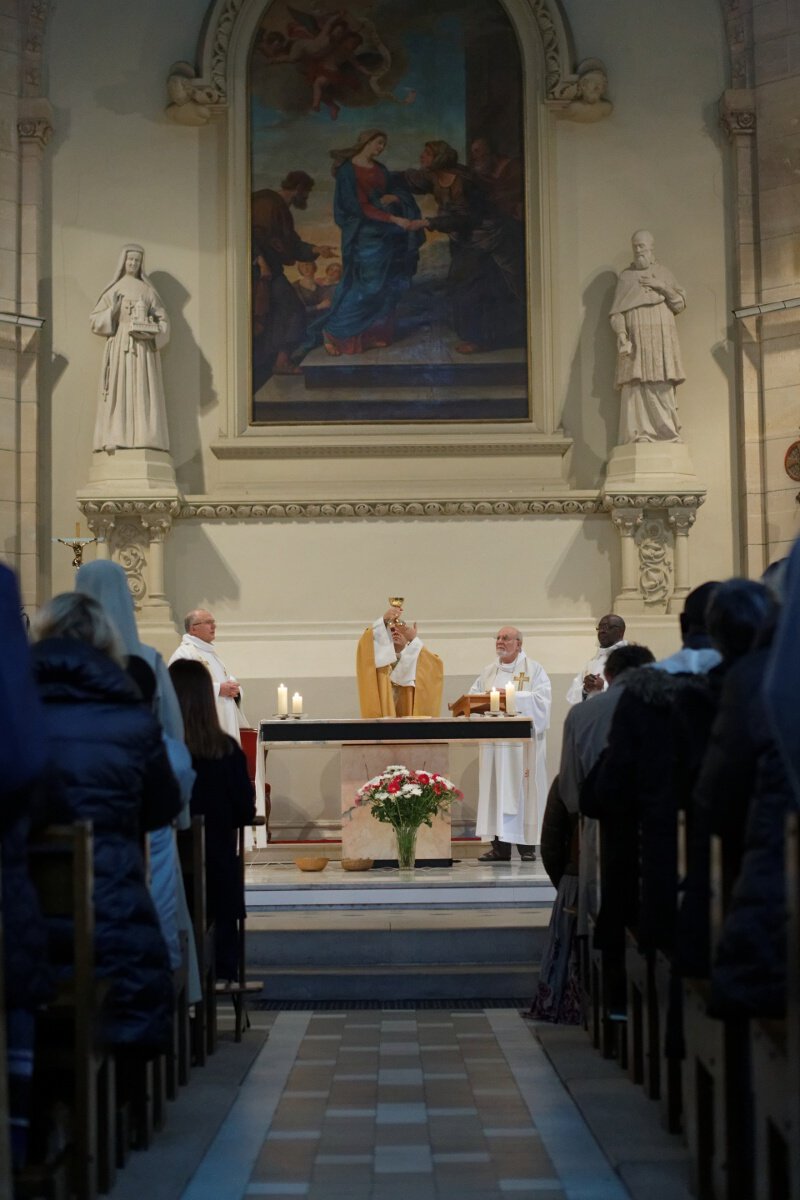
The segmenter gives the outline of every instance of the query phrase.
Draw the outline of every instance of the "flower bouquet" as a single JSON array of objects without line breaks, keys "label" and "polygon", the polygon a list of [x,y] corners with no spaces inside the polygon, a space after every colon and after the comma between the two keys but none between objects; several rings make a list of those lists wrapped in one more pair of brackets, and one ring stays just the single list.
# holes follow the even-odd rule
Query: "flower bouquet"
[{"label": "flower bouquet", "polygon": [[420,824],[431,826],[433,817],[450,807],[453,802],[463,798],[462,794],[449,779],[438,774],[412,770],[403,765],[392,765],[363,785],[356,794],[355,807],[369,807],[373,817],[382,822],[392,824],[397,840],[398,864],[402,870],[414,867],[416,838]]}]

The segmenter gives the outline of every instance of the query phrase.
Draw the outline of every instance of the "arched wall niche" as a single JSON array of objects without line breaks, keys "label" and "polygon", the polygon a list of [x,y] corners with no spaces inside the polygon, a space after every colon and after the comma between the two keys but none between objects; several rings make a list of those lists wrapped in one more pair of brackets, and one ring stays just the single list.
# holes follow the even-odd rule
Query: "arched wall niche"
[{"label": "arched wall niche", "polygon": [[565,461],[571,442],[558,427],[560,404],[554,372],[556,330],[552,318],[551,247],[555,236],[553,199],[555,166],[553,120],[575,96],[576,60],[568,27],[555,0],[501,0],[518,39],[523,75],[523,134],[527,180],[526,207],[530,410],[528,420],[348,425],[329,428],[250,424],[250,378],[249,369],[250,281],[247,257],[240,248],[249,244],[249,170],[247,66],[256,27],[270,6],[263,0],[216,0],[209,10],[199,40],[197,64],[178,63],[170,70],[168,115],[186,125],[215,124],[226,164],[223,205],[225,211],[228,309],[227,328],[227,385],[220,418],[220,436],[211,447],[225,471],[225,461],[254,458],[380,455],[403,458],[420,451],[449,458],[485,453],[496,457],[530,455],[533,474],[548,484],[565,486]]}]

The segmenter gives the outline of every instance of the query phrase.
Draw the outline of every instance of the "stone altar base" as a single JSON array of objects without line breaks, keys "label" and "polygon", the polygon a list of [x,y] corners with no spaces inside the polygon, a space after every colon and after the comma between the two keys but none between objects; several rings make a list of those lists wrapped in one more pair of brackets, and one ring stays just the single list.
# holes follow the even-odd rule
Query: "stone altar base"
[{"label": "stone altar base", "polygon": [[[377,821],[366,807],[353,809],[354,800],[359,787],[392,764],[402,764],[413,770],[422,770],[447,776],[449,771],[449,749],[446,743],[419,743],[343,745],[341,752],[341,785],[342,805],[341,858],[373,858],[377,865],[397,865],[396,841],[391,825]],[[416,859],[418,865],[447,867],[452,864],[450,813],[446,812],[434,819],[432,828],[422,825],[417,836]]]}]

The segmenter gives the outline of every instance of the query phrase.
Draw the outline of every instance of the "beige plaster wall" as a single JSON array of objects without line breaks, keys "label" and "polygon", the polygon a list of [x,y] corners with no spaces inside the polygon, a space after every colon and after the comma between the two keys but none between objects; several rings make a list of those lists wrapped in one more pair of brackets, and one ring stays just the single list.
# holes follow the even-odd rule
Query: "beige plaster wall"
[{"label": "beige plaster wall", "polygon": [[[658,254],[688,291],[688,309],[679,319],[687,382],[679,394],[684,431],[708,498],[690,538],[693,580],[726,576],[734,569],[731,390],[725,150],[716,126],[716,103],[726,83],[721,21],[716,0],[675,0],[671,5],[643,5],[637,0],[567,0],[578,59],[597,56],[607,64],[615,114],[597,125],[577,126],[543,115],[552,157],[552,311],[556,332],[555,401],[576,444],[568,470],[573,487],[596,488],[616,433],[617,406],[613,388],[613,341],[606,318],[616,272],[629,261],[629,235],[644,224],[656,234]],[[227,369],[225,273],[225,149],[222,124],[191,130],[164,118],[166,72],[175,60],[191,58],[205,7],[199,0],[147,1],[110,12],[100,0],[64,0],[52,12],[48,33],[48,92],[56,112],[48,185],[52,268],[52,364],[45,366],[45,387],[52,388],[52,533],[71,532],[79,516],[74,497],[88,477],[102,343],[89,332],[88,313],[111,275],[122,243],[137,239],[146,247],[146,265],[171,315],[173,337],[162,358],[178,486],[188,495],[213,494],[221,478],[220,463],[207,448],[219,435]],[[618,576],[618,536],[606,516],[393,521],[177,522],[166,545],[166,591],[177,616],[197,602],[214,608],[226,661],[247,683],[251,720],[268,711],[279,678],[304,685],[316,709],[354,710],[353,641],[396,587],[408,597],[408,609],[447,661],[449,699],[491,656],[491,636],[500,621],[516,621],[528,631],[528,648],[558,680],[559,695],[593,648],[595,618],[610,607]],[[641,637],[664,654],[675,646],[675,617],[643,616]],[[357,491],[360,468],[357,458],[337,467],[337,495]],[[71,586],[70,558],[62,551],[52,559],[52,590]],[[240,467],[253,492],[271,473],[269,459]],[[463,459],[463,495],[482,466]],[[565,706],[560,698],[553,717],[556,731]],[[551,739],[551,757],[558,755],[558,732]],[[240,468],[227,463],[228,482]]]}]

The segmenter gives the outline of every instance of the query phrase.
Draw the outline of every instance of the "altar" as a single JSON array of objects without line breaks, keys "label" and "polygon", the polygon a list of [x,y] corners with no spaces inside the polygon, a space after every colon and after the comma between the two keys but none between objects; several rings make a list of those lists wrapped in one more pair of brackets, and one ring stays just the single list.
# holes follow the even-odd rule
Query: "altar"
[{"label": "altar", "polygon": [[[449,718],[395,718],[321,719],[299,718],[269,719],[260,721],[256,773],[257,811],[264,813],[267,752],[316,747],[339,748],[342,822],[342,858],[372,858],[377,866],[397,864],[392,826],[378,822],[365,807],[354,806],[358,787],[393,763],[449,776],[449,744],[519,743],[530,739],[533,733],[531,717],[496,714],[475,714]],[[433,820],[432,828],[421,826],[417,843],[417,863],[421,866],[451,866],[450,813],[442,813]]]}]

